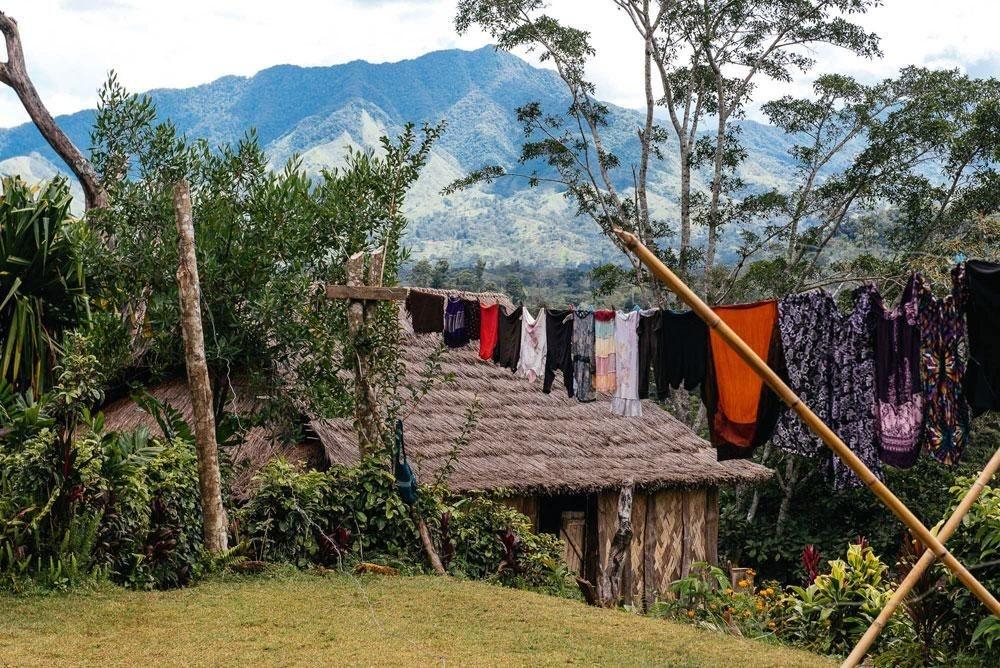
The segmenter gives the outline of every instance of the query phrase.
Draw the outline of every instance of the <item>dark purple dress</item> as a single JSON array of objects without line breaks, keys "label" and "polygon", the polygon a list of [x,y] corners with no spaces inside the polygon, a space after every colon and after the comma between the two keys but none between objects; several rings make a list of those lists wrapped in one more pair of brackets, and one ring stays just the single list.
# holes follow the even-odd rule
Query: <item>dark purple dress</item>
[{"label": "dark purple dress", "polygon": [[461,347],[467,344],[469,340],[465,320],[465,303],[461,298],[453,296],[449,296],[445,307],[443,336],[445,344],[451,348]]},{"label": "dark purple dress", "polygon": [[952,294],[939,299],[935,298],[928,285],[923,280],[919,286],[922,374],[925,402],[925,417],[921,443],[936,459],[945,464],[955,464],[969,441],[970,411],[965,398],[962,380],[965,373],[965,362],[960,351],[965,337],[965,267],[959,264],[952,272]]},{"label": "dark purple dress", "polygon": [[911,275],[902,294],[899,305],[893,309],[886,309],[881,298],[875,299],[876,390],[877,394],[876,415],[881,458],[884,463],[901,468],[912,467],[917,460],[923,423],[924,406],[920,372],[920,329],[916,275]]}]

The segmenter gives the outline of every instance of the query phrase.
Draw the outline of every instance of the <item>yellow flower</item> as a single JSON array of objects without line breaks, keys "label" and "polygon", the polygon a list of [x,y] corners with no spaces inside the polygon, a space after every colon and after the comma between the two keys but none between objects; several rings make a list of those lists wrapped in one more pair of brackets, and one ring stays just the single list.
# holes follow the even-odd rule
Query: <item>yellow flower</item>
[{"label": "yellow flower", "polygon": [[742,588],[743,588],[747,587],[749,583],[746,579],[743,579],[738,581],[737,585]]},{"label": "yellow flower", "polygon": [[770,621],[768,624],[769,628],[774,629],[776,628],[776,624],[774,621]]},{"label": "yellow flower", "polygon": [[756,571],[754,569],[750,568],[749,567],[746,571],[747,574],[751,577],[755,576],[756,575]]},{"label": "yellow flower", "polygon": [[750,611],[744,611],[743,614],[744,617],[750,617]]},{"label": "yellow flower", "polygon": [[694,618],[696,615],[695,611],[693,610],[688,610],[687,614],[689,618]]},{"label": "yellow flower", "polygon": [[729,595],[733,594],[733,589],[731,588],[726,588],[725,591],[726,594]]}]

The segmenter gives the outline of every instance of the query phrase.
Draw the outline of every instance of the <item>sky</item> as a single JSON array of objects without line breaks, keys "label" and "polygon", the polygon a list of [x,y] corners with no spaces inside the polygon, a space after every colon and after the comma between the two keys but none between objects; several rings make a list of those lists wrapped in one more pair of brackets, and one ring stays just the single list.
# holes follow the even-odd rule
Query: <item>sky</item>
[{"label": "sky", "polygon": [[[452,48],[475,49],[491,41],[482,32],[458,36],[453,27],[455,0],[109,0],[0,0],[0,9],[18,20],[29,71],[45,103],[55,115],[95,106],[97,90],[112,69],[130,90],[139,91],[160,87],[185,87],[208,82],[226,74],[249,75],[275,64],[330,65],[360,59],[381,63],[413,58],[429,51]],[[907,64],[960,68],[976,76],[1000,76],[1000,42],[997,38],[1000,3],[987,0],[884,0],[884,4],[858,20],[881,36],[884,58],[874,61],[863,60],[832,48],[816,51],[819,67],[790,84],[763,83],[756,92],[755,105],[786,93],[805,94],[816,74],[827,71],[848,73],[867,81],[888,77]],[[627,18],[612,7],[610,0],[551,0],[550,13],[590,32],[597,54],[588,73],[596,84],[598,97],[623,106],[638,107],[643,105],[641,63],[642,49]],[[0,127],[9,127],[29,120],[12,90],[0,85]]]}]

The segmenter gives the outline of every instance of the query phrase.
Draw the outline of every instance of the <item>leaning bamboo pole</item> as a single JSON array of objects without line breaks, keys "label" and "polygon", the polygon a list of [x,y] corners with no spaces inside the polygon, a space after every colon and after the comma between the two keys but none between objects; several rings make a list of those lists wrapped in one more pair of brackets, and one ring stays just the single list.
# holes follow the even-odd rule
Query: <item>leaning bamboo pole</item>
[{"label": "leaning bamboo pole", "polygon": [[[858,666],[875,640],[884,628],[891,616],[927,570],[936,560],[934,553],[930,550],[925,550],[919,559],[900,583],[884,607],[843,663],[844,667]],[[943,543],[947,541],[958,527],[972,506],[977,501],[983,490],[1000,467],[1000,449],[998,449],[981,472],[972,486],[958,504],[952,514],[938,532],[937,537]]]},{"label": "leaning bamboo pole", "polygon": [[971,591],[987,606],[994,615],[1000,617],[1000,603],[944,546],[896,496],[871,471],[844,443],[784,382],[713,310],[631,233],[615,228],[614,232],[648,269],[684,302],[744,360],[750,367],[806,424],[867,486],[923,543]]}]

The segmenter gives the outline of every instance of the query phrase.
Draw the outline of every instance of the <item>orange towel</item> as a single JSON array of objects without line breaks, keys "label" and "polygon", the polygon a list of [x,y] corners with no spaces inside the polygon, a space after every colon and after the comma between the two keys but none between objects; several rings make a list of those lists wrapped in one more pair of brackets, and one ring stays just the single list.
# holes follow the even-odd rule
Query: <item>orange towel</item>
[{"label": "orange towel", "polygon": [[[710,336],[710,342],[715,378],[716,395],[715,410],[710,422],[713,444],[726,444],[743,448],[752,448],[759,417],[763,382],[745,362],[712,330]],[[751,304],[716,307],[714,312],[764,360],[768,361],[772,338],[777,319],[777,302],[772,300]]]}]

